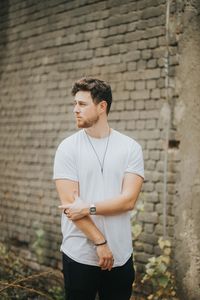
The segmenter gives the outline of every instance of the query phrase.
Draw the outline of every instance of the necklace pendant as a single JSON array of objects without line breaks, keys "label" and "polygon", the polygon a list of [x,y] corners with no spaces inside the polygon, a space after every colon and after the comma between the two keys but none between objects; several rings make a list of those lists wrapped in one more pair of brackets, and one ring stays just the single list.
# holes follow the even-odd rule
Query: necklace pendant
[{"label": "necklace pendant", "polygon": [[103,157],[103,161],[101,163],[101,161],[96,150],[91,141],[86,131],[85,132],[90,145],[91,145],[92,149],[93,149],[94,153],[95,154],[100,166],[102,175],[103,175],[104,167],[104,163],[106,155],[108,148],[109,141],[110,137],[110,128],[109,130],[109,134],[107,140],[106,146]]}]

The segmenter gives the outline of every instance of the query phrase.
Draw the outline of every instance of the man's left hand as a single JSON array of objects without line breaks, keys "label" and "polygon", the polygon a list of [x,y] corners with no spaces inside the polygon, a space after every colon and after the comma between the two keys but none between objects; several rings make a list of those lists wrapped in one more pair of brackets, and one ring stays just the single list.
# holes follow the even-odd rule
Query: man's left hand
[{"label": "man's left hand", "polygon": [[78,197],[76,197],[74,202],[71,204],[64,204],[59,206],[59,208],[64,209],[64,212],[68,218],[69,219],[73,221],[73,220],[77,220],[82,218],[88,215],[89,215],[89,209],[87,205]]}]

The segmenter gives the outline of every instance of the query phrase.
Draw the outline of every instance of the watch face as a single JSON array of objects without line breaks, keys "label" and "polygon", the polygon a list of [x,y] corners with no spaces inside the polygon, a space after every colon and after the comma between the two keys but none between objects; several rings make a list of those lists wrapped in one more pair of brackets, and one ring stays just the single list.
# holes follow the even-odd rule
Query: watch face
[{"label": "watch face", "polygon": [[96,207],[94,206],[92,207],[90,207],[90,214],[95,214],[96,212]]}]

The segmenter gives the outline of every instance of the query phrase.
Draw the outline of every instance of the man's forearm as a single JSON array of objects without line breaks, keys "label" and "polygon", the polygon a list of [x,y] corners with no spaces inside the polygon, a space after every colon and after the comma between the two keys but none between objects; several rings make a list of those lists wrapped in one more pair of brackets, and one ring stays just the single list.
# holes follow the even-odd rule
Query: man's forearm
[{"label": "man's forearm", "polygon": [[[78,197],[79,187],[79,183],[74,181],[68,180],[56,180],[56,186],[59,196],[62,205],[66,205],[73,204],[76,197],[77,198]],[[77,220],[73,220],[74,224],[85,234],[87,238],[95,243],[101,242],[101,241],[105,240],[105,238],[89,216],[85,216],[84,218]]]},{"label": "man's forearm", "polygon": [[99,215],[104,215],[106,216],[111,215],[115,215],[129,211],[133,209],[135,205],[137,198],[131,199],[130,196],[126,195],[120,195],[116,197],[111,199],[107,199],[107,200],[97,203],[96,204],[96,214]]},{"label": "man's forearm", "polygon": [[89,216],[87,216],[81,219],[72,221],[86,236],[87,238],[96,244],[103,242],[105,239],[104,235],[101,232],[96,226],[92,220]]},{"label": "man's forearm", "polygon": [[132,210],[134,207],[142,187],[143,179],[143,178],[135,174],[127,174],[124,178],[122,189],[122,193],[114,198],[108,199],[104,201],[96,203],[96,213],[100,215],[114,215],[126,212]]}]

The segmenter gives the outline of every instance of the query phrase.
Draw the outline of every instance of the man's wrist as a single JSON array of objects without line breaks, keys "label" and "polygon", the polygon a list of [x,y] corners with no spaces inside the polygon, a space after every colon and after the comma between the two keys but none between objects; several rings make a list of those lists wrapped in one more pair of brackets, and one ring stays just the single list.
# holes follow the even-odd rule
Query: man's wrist
[{"label": "man's wrist", "polygon": [[94,245],[104,243],[106,239],[105,239],[103,235],[101,236],[100,236],[94,239],[93,240]]},{"label": "man's wrist", "polygon": [[83,212],[85,216],[89,216],[90,214],[90,212],[89,207],[85,207],[83,210]]},{"label": "man's wrist", "polygon": [[104,241],[100,243],[96,243],[94,244],[96,247],[101,246],[107,244],[107,240],[104,240]]}]

